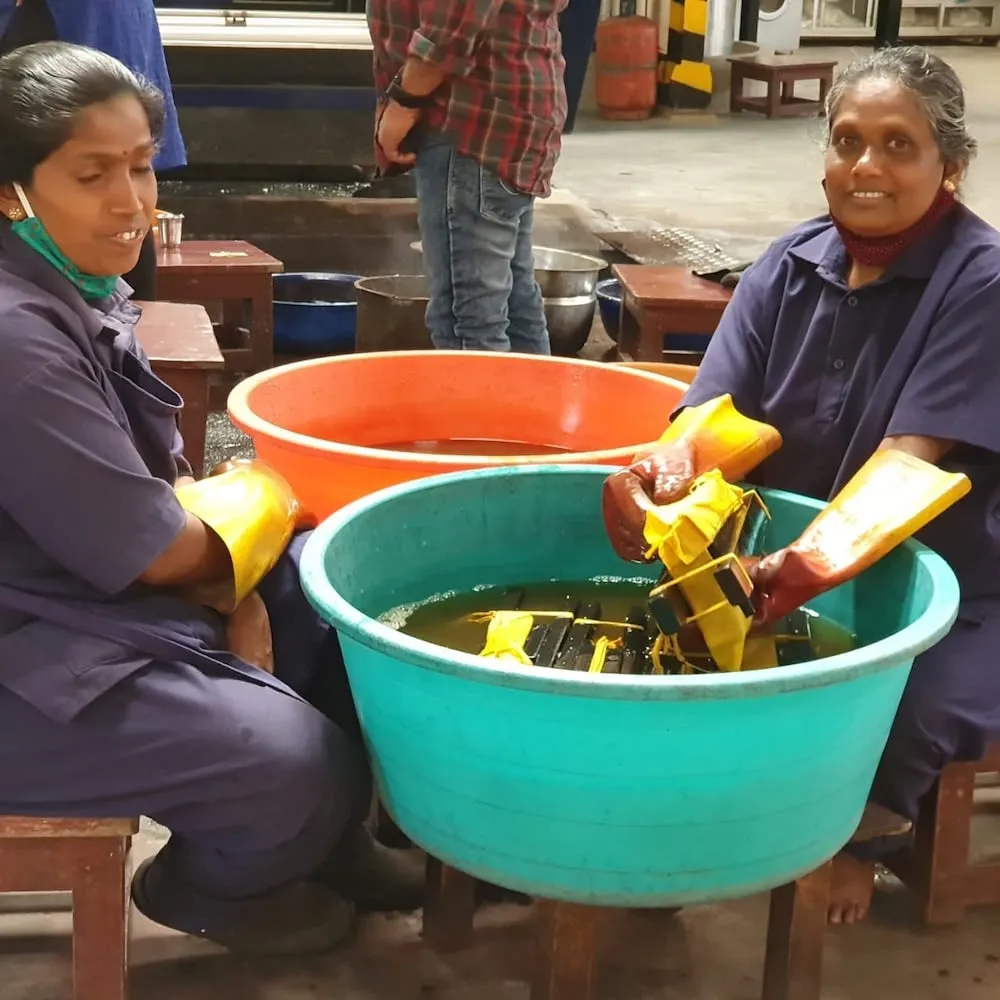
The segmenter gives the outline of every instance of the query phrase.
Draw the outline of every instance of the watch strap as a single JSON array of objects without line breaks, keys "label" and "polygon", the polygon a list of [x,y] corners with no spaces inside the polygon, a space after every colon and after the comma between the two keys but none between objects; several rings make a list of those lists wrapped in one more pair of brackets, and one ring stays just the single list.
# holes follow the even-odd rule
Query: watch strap
[{"label": "watch strap", "polygon": [[407,92],[402,86],[398,78],[390,83],[385,93],[386,98],[409,110],[423,110],[434,104],[434,94],[417,95]]}]

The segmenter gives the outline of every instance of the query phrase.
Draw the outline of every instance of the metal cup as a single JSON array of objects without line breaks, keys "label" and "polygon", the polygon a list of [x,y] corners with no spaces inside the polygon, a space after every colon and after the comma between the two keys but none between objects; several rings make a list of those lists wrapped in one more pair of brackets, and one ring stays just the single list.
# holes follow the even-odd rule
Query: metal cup
[{"label": "metal cup", "polygon": [[162,247],[169,249],[177,249],[181,244],[184,215],[180,214],[161,215],[158,220],[159,239]]}]

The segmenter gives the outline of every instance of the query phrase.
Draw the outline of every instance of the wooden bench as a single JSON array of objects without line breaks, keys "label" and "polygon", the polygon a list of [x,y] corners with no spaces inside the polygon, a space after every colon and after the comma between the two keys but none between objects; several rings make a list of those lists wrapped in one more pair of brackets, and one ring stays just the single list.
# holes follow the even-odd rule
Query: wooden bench
[{"label": "wooden bench", "polygon": [[[837,62],[796,56],[758,55],[730,57],[731,73],[730,111],[735,114],[745,110],[762,113],[769,118],[811,116],[822,113],[827,94],[832,84]],[[819,99],[796,97],[794,91],[796,81],[819,81]],[[745,95],[745,80],[766,82],[767,90],[766,97],[750,97]]]},{"label": "wooden bench", "polygon": [[927,924],[939,926],[958,924],[969,907],[1000,904],[1000,858],[976,864],[970,860],[970,837],[974,808],[974,795],[978,775],[1000,772],[1000,742],[993,744],[981,760],[968,763],[954,763],[946,767],[932,792],[925,798],[916,824],[913,847],[891,857],[887,865],[918,897],[922,917]]},{"label": "wooden bench", "polygon": [[200,476],[204,468],[211,373],[223,370],[225,364],[204,306],[166,302],[139,302],[143,314],[136,330],[136,337],[149,359],[153,371],[182,397],[184,404],[179,423],[185,446],[185,454],[196,476]]},{"label": "wooden bench", "polygon": [[227,375],[251,374],[267,369],[273,365],[273,299],[272,276],[284,270],[282,262],[249,243],[242,241],[183,241],[177,249],[159,247],[158,252],[158,297],[162,300],[221,307],[221,321],[217,328],[218,341],[222,348]]},{"label": "wooden bench", "polygon": [[73,932],[73,1000],[126,1000],[127,985],[128,854],[132,837],[139,829],[138,819],[53,819],[18,817],[0,817],[0,893],[72,892]]},{"label": "wooden bench", "polygon": [[[826,931],[833,865],[831,861],[797,881],[774,889],[771,894],[762,993],[763,1000],[820,1000],[823,942]],[[537,903],[538,913],[536,957],[530,1000],[597,1000],[597,971],[601,926],[608,909],[542,900]],[[428,863],[428,890],[423,919],[424,941],[439,951],[457,950],[471,945],[476,904],[476,879],[429,858]],[[861,841],[907,833],[909,822],[879,807],[869,805],[853,839]]]},{"label": "wooden bench", "polygon": [[[660,362],[664,360],[663,337],[670,334],[713,334],[731,297],[731,291],[712,281],[697,277],[685,267],[638,265],[613,265],[613,272],[621,284],[623,300],[620,318],[617,361]],[[686,354],[670,354],[669,360],[681,362],[698,363]]]}]

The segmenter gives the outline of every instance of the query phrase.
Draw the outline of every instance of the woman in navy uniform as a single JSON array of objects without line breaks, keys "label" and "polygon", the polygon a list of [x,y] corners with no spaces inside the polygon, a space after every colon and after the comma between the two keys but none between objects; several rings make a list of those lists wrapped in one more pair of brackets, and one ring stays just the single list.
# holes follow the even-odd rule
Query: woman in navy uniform
[{"label": "woman in navy uniform", "polygon": [[172,831],[168,845],[135,873],[132,898],[152,920],[252,954],[320,951],[340,942],[350,927],[354,907],[408,908],[419,904],[422,869],[375,843],[361,825],[370,808],[370,777],[336,636],[311,611],[299,587],[296,561],[304,536],[292,539],[294,508],[285,485],[266,469],[252,465],[229,474],[264,490],[267,504],[227,503],[229,517],[245,518],[261,565],[274,567],[263,577],[196,510],[211,511],[215,478],[194,485],[176,425],[181,399],[152,373],[134,335],[140,314],[119,277],[134,266],[156,209],[155,151],[165,120],[161,95],[118,61],[93,49],[56,42],[21,47],[0,60],[0,459],[0,798],[0,813],[48,816],[150,816]]},{"label": "woman in navy uniform", "polygon": [[[749,476],[753,483],[830,500],[878,449],[890,446],[970,477],[972,492],[922,531],[921,540],[947,558],[960,580],[962,597],[958,620],[945,640],[916,661],[871,792],[872,800],[913,820],[924,797],[947,762],[977,759],[1000,729],[1000,483],[1000,233],[955,200],[976,147],[966,129],[964,89],[952,68],[922,47],[882,49],[843,70],[828,97],[825,185],[830,214],[806,223],[777,241],[743,276],[683,404],[696,405],[728,393],[743,414],[777,427],[785,444]],[[609,480],[605,492],[608,529],[620,554],[639,557],[645,506],[685,482],[697,459],[667,451]],[[762,563],[756,580],[759,614],[777,616],[815,596],[824,584],[794,545]],[[853,922],[867,914],[874,880],[873,860],[894,845],[879,843],[838,857],[831,920]]]}]

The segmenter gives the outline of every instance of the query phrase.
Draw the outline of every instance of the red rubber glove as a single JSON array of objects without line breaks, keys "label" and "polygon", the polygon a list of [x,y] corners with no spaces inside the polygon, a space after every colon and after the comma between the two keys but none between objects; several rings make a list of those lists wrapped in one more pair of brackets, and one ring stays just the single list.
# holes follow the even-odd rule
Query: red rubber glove
[{"label": "red rubber glove", "polygon": [[801,548],[794,544],[757,560],[744,562],[754,584],[755,625],[764,625],[781,620],[793,611],[809,603],[812,599],[842,582],[839,574],[834,575],[821,553],[813,549]]},{"label": "red rubber glove", "polygon": [[634,562],[645,562],[648,545],[643,534],[647,511],[653,507],[673,502],[684,495],[697,475],[694,448],[690,443],[680,442],[661,447],[629,467],[609,476],[604,483],[602,505],[606,530],[614,550],[621,558]]}]

